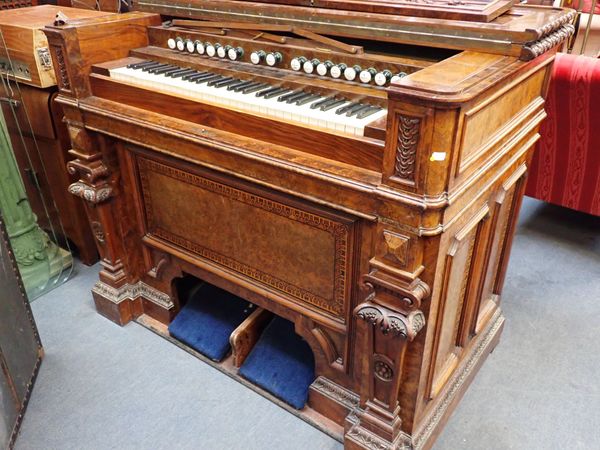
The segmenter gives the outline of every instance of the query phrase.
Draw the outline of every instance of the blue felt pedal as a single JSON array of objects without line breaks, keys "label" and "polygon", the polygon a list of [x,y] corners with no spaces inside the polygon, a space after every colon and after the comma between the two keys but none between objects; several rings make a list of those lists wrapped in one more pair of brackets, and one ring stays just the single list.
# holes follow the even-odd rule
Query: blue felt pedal
[{"label": "blue felt pedal", "polygon": [[239,370],[240,375],[297,409],[302,409],[307,402],[309,386],[315,379],[313,354],[308,344],[294,332],[294,324],[276,316],[266,328],[255,346],[242,365]]},{"label": "blue felt pedal", "polygon": [[253,305],[240,298],[209,284],[206,284],[192,294],[185,305],[169,326],[169,331],[172,336],[194,349],[215,361],[220,361],[226,356],[230,349],[229,338],[231,334],[253,310]]}]

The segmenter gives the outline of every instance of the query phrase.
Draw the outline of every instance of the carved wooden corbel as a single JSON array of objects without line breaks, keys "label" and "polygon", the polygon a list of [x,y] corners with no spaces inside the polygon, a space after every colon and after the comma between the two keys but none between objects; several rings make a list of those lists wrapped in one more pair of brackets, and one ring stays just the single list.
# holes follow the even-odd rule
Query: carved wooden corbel
[{"label": "carved wooden corbel", "polygon": [[67,170],[69,174],[80,177],[78,181],[70,185],[68,190],[72,194],[81,198],[94,205],[104,202],[114,195],[113,189],[108,180],[110,176],[110,172],[107,166],[103,162],[101,153],[93,150],[93,144],[86,132],[83,128],[69,124],[69,133],[74,148],[69,153],[75,156],[75,159],[67,163]]},{"label": "carved wooden corbel", "polygon": [[354,309],[354,313],[357,317],[367,322],[380,329],[384,335],[391,334],[395,336],[400,336],[412,341],[425,324],[425,319],[424,315],[420,310],[412,311],[407,314],[400,313],[370,302],[364,302]]},{"label": "carved wooden corbel", "polygon": [[113,190],[110,186],[106,184],[99,186],[94,186],[81,182],[77,182],[70,185],[68,189],[70,193],[85,200],[90,203],[95,204],[101,203],[109,199],[113,194]]}]

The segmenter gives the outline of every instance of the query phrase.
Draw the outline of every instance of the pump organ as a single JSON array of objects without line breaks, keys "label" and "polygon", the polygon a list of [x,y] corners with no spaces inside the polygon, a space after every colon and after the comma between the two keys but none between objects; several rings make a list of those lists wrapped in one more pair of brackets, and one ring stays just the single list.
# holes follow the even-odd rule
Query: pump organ
[{"label": "pump organ", "polygon": [[345,441],[345,449],[429,448],[485,357],[497,344],[503,325],[500,298],[529,161],[542,119],[547,82],[555,52],[573,31],[571,10],[512,5],[508,2],[453,4],[437,0],[428,4],[408,2],[280,1],[265,2],[189,0],[165,3],[143,0],[130,13],[46,27],[72,144],[70,172],[81,177],[69,191],[85,199],[102,258],[102,269],[93,293],[98,312],[120,324],[145,317],[167,325],[181,308],[174,281],[188,273],[223,288],[293,322],[314,353],[317,377],[303,413]]}]

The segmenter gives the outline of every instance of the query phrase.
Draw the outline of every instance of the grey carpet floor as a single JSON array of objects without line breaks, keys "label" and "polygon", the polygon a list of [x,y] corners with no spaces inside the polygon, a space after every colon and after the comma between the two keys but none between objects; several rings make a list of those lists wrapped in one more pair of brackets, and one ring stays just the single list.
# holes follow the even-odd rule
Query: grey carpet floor
[{"label": "grey carpet floor", "polygon": [[[281,408],[137,324],[119,327],[96,314],[89,292],[99,268],[78,266],[74,279],[32,303],[46,353],[17,444],[17,450],[34,449],[208,449],[280,449],[284,450],[342,449],[342,445]],[[526,198],[511,258],[502,305],[508,321],[500,344],[486,362],[435,445],[434,450],[455,449],[489,450],[500,449],[549,450],[600,449],[600,220]]]}]

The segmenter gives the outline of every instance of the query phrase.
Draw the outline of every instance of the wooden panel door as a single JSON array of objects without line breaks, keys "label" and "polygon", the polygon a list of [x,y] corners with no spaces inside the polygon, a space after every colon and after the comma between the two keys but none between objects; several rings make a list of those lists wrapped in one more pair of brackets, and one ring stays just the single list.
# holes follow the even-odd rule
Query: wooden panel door
[{"label": "wooden panel door", "polygon": [[43,351],[34,320],[8,239],[4,222],[0,216],[0,448],[12,448],[40,365]]}]

